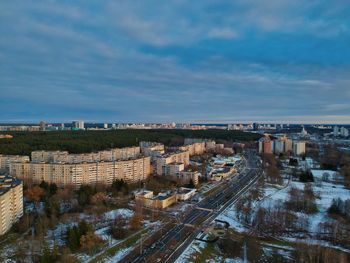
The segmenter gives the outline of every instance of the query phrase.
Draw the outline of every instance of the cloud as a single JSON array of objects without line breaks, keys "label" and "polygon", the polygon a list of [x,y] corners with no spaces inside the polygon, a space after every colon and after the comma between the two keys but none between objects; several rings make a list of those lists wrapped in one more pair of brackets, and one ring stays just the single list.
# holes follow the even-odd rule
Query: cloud
[{"label": "cloud", "polygon": [[272,120],[295,120],[299,117],[308,121],[314,119],[325,120],[325,116],[333,116],[339,120],[346,120],[348,116],[350,70],[348,47],[349,34],[343,7],[345,3],[330,7],[320,1],[236,1],[180,1],[155,1],[105,1],[78,1],[74,2],[48,1],[39,4],[31,0],[25,3],[12,1],[0,3],[0,60],[0,110],[3,114],[0,121],[51,118],[69,121],[73,117],[89,120],[140,121],[178,121],[251,119]]}]

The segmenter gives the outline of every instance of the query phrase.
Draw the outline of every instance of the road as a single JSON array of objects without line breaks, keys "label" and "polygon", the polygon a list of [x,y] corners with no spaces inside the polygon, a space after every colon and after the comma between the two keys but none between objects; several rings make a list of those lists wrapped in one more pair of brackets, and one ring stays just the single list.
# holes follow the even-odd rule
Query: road
[{"label": "road", "polygon": [[[158,262],[174,262],[201,231],[204,226],[212,221],[229,206],[233,203],[248,189],[253,185],[261,173],[261,169],[259,167],[259,162],[254,151],[247,151],[246,156],[246,167],[236,176],[224,181],[216,187],[216,191],[196,205],[200,209],[194,209],[187,214],[176,226],[167,232],[154,244],[148,247],[144,248],[142,255],[137,255],[131,262],[135,263],[144,262],[149,255],[161,255]],[[178,247],[174,250],[169,249],[169,248],[175,239]],[[192,225],[194,227],[188,227]]]}]

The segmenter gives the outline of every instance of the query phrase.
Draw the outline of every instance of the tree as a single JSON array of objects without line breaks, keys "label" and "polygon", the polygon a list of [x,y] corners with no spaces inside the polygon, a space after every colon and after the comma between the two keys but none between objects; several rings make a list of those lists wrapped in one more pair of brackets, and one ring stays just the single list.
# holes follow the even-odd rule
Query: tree
[{"label": "tree", "polygon": [[36,202],[36,203],[40,201],[45,195],[46,191],[42,188],[38,186],[33,186],[35,187],[29,188],[25,191],[25,197],[28,198],[29,201]]},{"label": "tree", "polygon": [[141,213],[137,213],[135,212],[133,216],[130,219],[129,223],[130,225],[130,229],[133,230],[137,230],[141,228],[142,215]]},{"label": "tree", "polygon": [[87,251],[90,255],[94,253],[104,242],[103,242],[102,238],[92,232],[88,232],[80,238],[80,245],[83,250]]},{"label": "tree", "polygon": [[192,179],[191,179],[188,185],[186,186],[189,188],[195,188],[196,187]]}]

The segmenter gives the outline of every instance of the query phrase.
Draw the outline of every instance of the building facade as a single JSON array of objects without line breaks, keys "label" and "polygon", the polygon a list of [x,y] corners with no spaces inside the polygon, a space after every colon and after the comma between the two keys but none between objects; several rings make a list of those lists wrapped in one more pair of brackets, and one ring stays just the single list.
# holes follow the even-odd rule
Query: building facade
[{"label": "building facade", "polygon": [[84,184],[98,184],[111,185],[114,180],[121,179],[128,183],[135,183],[146,180],[149,176],[151,171],[150,166],[150,157],[143,157],[129,160],[108,161],[75,163],[37,163],[33,162],[27,163],[11,163],[10,170],[10,175],[16,177],[31,183],[40,183],[41,181],[45,181],[49,183],[54,183],[61,187],[69,185],[77,187]]},{"label": "building facade", "polygon": [[259,153],[262,154],[270,154],[272,153],[273,145],[271,140],[269,136],[267,135],[266,135],[260,139],[259,142]]},{"label": "building facade", "polygon": [[187,151],[179,151],[177,152],[176,152],[165,154],[159,157],[157,157],[156,162],[156,169],[157,175],[169,175],[168,171],[169,171],[168,165],[171,164],[178,164],[182,163],[184,166],[184,168],[188,166],[189,164],[189,152]]},{"label": "building facade", "polygon": [[13,155],[1,155],[0,153],[0,172],[9,172],[10,168],[10,164],[16,162],[29,162],[30,160],[29,156]]},{"label": "building facade", "polygon": [[305,142],[301,142],[293,141],[293,154],[296,155],[301,155],[305,154]]},{"label": "building facade", "polygon": [[1,174],[0,177],[0,236],[6,233],[11,227],[11,226],[21,218],[23,214],[23,187],[22,183],[19,179],[13,178],[3,174]]}]

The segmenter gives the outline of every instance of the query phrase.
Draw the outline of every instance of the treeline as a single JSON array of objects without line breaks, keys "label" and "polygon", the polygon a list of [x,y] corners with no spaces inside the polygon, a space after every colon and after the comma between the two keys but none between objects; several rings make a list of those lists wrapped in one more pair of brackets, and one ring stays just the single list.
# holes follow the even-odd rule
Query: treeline
[{"label": "treeline", "polygon": [[71,153],[82,153],[103,150],[115,147],[125,147],[138,145],[140,141],[157,141],[169,146],[174,146],[183,144],[185,138],[201,138],[232,141],[253,141],[258,139],[261,135],[239,131],[217,130],[177,130],[159,129],[157,130],[120,130],[98,131],[70,131],[48,132],[8,132],[15,137],[11,139],[4,139],[0,140],[0,154],[11,154],[30,155],[31,152],[37,150],[65,150]]}]

